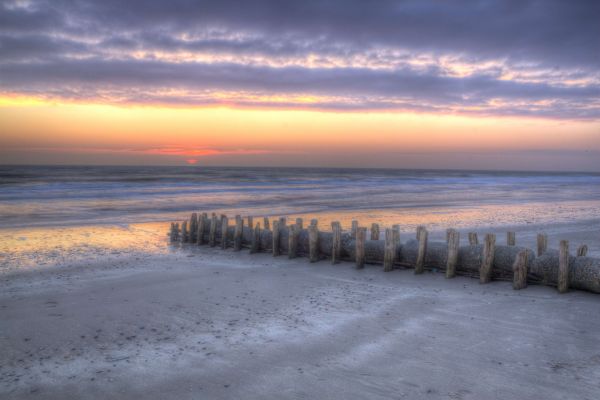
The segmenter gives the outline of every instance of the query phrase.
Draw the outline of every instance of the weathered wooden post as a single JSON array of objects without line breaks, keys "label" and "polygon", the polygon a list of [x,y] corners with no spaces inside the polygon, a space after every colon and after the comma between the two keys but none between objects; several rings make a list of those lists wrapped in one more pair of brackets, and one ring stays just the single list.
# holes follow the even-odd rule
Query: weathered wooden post
[{"label": "weathered wooden post", "polygon": [[263,219],[264,225],[264,229],[269,230],[270,230],[270,222],[268,217],[264,217]]},{"label": "weathered wooden post", "polygon": [[477,233],[473,232],[469,232],[468,235],[469,244],[472,245],[477,245],[478,243],[478,238]]},{"label": "weathered wooden post", "polygon": [[187,221],[183,221],[182,223],[181,232],[181,242],[187,242],[188,240]]},{"label": "weathered wooden post", "polygon": [[424,272],[424,268],[425,260],[427,249],[428,233],[425,227],[423,227],[419,230],[418,245],[418,251],[415,268],[414,273],[416,274],[420,274]]},{"label": "weathered wooden post", "polygon": [[379,240],[380,234],[380,229],[379,224],[376,223],[372,223],[371,228],[371,232],[370,236],[371,240]]},{"label": "weathered wooden post", "polygon": [[180,230],[179,223],[175,223],[175,241],[179,241],[180,239]]},{"label": "weathered wooden post", "polygon": [[198,226],[196,237],[197,244],[200,245],[204,244],[204,231],[207,225],[207,214],[205,213],[201,213],[203,214],[199,217]]},{"label": "weathered wooden post", "polygon": [[494,261],[495,249],[496,236],[493,234],[486,234],[485,236],[483,253],[482,262],[480,268],[480,283],[484,284],[491,281],[493,261]]},{"label": "weathered wooden post", "polygon": [[171,229],[170,238],[171,242],[173,242],[178,241],[179,231],[179,224],[173,223],[171,223]]},{"label": "weathered wooden post", "polygon": [[312,263],[317,262],[319,258],[319,250],[318,243],[319,245],[318,232],[318,228],[316,220],[312,220],[316,222],[313,225],[312,221],[308,228],[309,248],[309,261]]},{"label": "weathered wooden post", "polygon": [[421,231],[426,229],[426,227],[422,225],[418,225],[420,226],[417,226],[416,231],[416,240],[419,240],[420,236],[420,233]]},{"label": "weathered wooden post", "polygon": [[260,251],[260,223],[257,223],[253,231],[250,253],[252,254],[257,253]]},{"label": "weathered wooden post", "polygon": [[172,222],[170,225],[169,241],[172,242],[175,240],[175,224]]},{"label": "weathered wooden post", "polygon": [[584,244],[583,244],[579,246],[577,250],[577,256],[580,257],[585,257],[587,254],[588,250],[588,246]]},{"label": "weathered wooden post", "polygon": [[216,238],[217,222],[217,218],[215,213],[212,213],[210,226],[209,235],[209,246],[214,247],[215,247],[216,243]]},{"label": "weathered wooden post", "polygon": [[392,235],[394,243],[394,263],[396,262],[397,258],[397,251],[400,246],[400,225],[396,224],[392,226]]},{"label": "weathered wooden post", "polygon": [[523,289],[527,287],[527,279],[528,257],[528,250],[521,250],[517,255],[515,261],[513,265],[513,273],[514,271],[513,280],[513,289],[518,290]]},{"label": "weathered wooden post", "polygon": [[227,248],[228,240],[228,218],[226,215],[222,215],[221,218],[221,246],[222,250]]},{"label": "weathered wooden post", "polygon": [[237,216],[235,217],[236,223],[234,233],[234,251],[240,251],[242,247],[243,222],[244,222],[243,218],[239,215],[235,215]]},{"label": "weathered wooden post", "polygon": [[272,241],[272,252],[273,256],[279,256],[280,254],[280,221],[276,220],[274,222],[273,220]]},{"label": "weathered wooden post", "polygon": [[569,285],[569,242],[566,240],[561,240],[559,250],[559,264],[558,273],[557,286],[559,293],[564,293],[568,291]]},{"label": "weathered wooden post", "polygon": [[389,272],[393,270],[396,252],[396,248],[395,244],[396,244],[394,236],[394,230],[390,228],[386,228],[385,231],[384,261],[383,261],[384,272]]},{"label": "weathered wooden post", "polygon": [[365,258],[365,253],[366,231],[366,227],[357,227],[356,233],[355,250],[356,258],[355,260],[357,269],[361,269],[364,268]]},{"label": "weathered wooden post", "polygon": [[287,218],[285,217],[280,217],[279,220],[279,229],[281,230],[285,228],[287,224]]},{"label": "weathered wooden post", "polygon": [[333,221],[331,224],[333,233],[332,238],[332,264],[336,264],[340,262],[341,248],[341,224],[337,221]]},{"label": "weathered wooden post", "polygon": [[311,219],[310,225],[318,226],[318,219]]},{"label": "weathered wooden post", "polygon": [[450,238],[451,233],[455,230],[452,228],[447,228],[446,231],[446,242],[448,245]]},{"label": "weathered wooden post", "polygon": [[538,233],[540,234],[537,234],[537,255],[538,257],[542,255],[546,252],[548,239],[547,235],[542,233]]},{"label": "weathered wooden post", "polygon": [[303,218],[298,217],[297,219],[296,217],[296,225],[298,229],[298,230],[302,230],[303,228]]},{"label": "weathered wooden post", "polygon": [[448,248],[448,254],[445,274],[446,278],[453,278],[456,273],[456,266],[457,262],[460,243],[460,235],[458,231],[451,228],[447,233],[448,239],[447,238]]},{"label": "weathered wooden post", "polygon": [[298,237],[301,229],[297,223],[289,225],[288,244],[288,259],[292,259],[297,257],[297,253]]},{"label": "weathered wooden post", "polygon": [[194,243],[196,243],[197,238],[196,240],[198,221],[198,216],[195,212],[191,214],[191,216],[189,226],[189,242]]},{"label": "weathered wooden post", "polygon": [[516,235],[514,231],[511,231],[507,232],[507,245],[510,246],[515,246],[516,244]]},{"label": "weathered wooden post", "polygon": [[247,216],[247,219],[248,227],[252,228],[254,227],[253,220],[253,216]]},{"label": "weathered wooden post", "polygon": [[356,239],[356,234],[359,224],[357,220],[352,220],[351,225],[351,237],[355,239]]}]

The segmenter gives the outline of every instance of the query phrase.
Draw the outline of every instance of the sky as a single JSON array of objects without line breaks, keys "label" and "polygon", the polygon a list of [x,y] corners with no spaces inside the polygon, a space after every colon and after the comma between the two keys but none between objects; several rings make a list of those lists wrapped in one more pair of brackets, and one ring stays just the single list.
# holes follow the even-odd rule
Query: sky
[{"label": "sky", "polygon": [[0,164],[59,164],[297,166],[600,171],[600,1],[482,1],[368,1],[340,0],[318,1],[250,0],[186,1],[0,0]]}]

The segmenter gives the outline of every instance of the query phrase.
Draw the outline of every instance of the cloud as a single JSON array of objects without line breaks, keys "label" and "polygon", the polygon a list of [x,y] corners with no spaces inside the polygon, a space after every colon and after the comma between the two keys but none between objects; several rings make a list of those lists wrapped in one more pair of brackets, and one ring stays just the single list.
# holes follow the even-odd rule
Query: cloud
[{"label": "cloud", "polygon": [[163,147],[161,148],[156,148],[139,150],[139,152],[147,154],[164,155],[172,155],[188,157],[199,157],[219,155],[254,154],[264,154],[273,153],[273,151],[258,149],[228,149],[206,148],[196,148],[174,147]]},{"label": "cloud", "polygon": [[58,153],[104,154],[139,155],[154,155],[170,157],[193,158],[227,155],[249,155],[272,154],[282,154],[286,151],[277,151],[262,149],[228,148],[197,147],[191,146],[187,147],[177,146],[168,146],[156,148],[130,148],[108,147],[101,147],[87,146],[83,147],[77,146],[43,146],[39,147],[33,146],[23,147],[15,146],[11,146],[5,149],[14,152],[26,151],[31,152]]},{"label": "cloud", "polygon": [[[600,118],[600,4],[593,2],[531,1],[508,2],[480,1],[379,1],[375,3],[348,0],[330,1],[181,1],[72,1],[55,0],[51,1],[8,1],[0,5],[0,89],[5,93],[74,100],[119,103],[155,103],[192,106],[222,104],[245,107],[311,108],[329,110],[399,110],[592,119]],[[297,100],[309,97],[315,99],[309,102]]]}]

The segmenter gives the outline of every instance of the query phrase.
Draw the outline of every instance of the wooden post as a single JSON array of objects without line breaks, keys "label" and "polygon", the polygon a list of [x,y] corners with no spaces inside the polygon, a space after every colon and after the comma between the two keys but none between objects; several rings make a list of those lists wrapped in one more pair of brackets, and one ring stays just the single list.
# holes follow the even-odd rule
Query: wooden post
[{"label": "wooden post", "polygon": [[198,216],[195,212],[191,214],[191,216],[189,226],[189,242],[194,243],[196,243],[197,238],[196,240],[198,221]]},{"label": "wooden post", "polygon": [[174,227],[175,231],[174,233],[175,241],[179,241],[180,237],[180,232],[179,223],[175,223]]},{"label": "wooden post", "polygon": [[243,224],[244,220],[243,219],[240,215],[236,215],[235,220],[236,218],[236,223],[234,233],[234,251],[240,251],[242,247],[242,242]]},{"label": "wooden post", "polygon": [[418,247],[418,251],[414,274],[420,274],[424,272],[424,268],[425,260],[427,249],[428,233],[424,227],[419,230]]},{"label": "wooden post", "polygon": [[449,243],[451,234],[451,233],[455,230],[451,228],[447,228],[446,231],[446,241],[447,245]]},{"label": "wooden post", "polygon": [[203,214],[199,217],[198,226],[196,237],[196,241],[198,245],[200,245],[204,244],[204,231],[207,224],[207,214],[205,213],[201,213]]},{"label": "wooden post", "polygon": [[186,242],[188,241],[187,222],[188,221],[183,221],[181,227],[181,242]]},{"label": "wooden post", "polygon": [[222,214],[221,219],[221,246],[222,250],[227,248],[228,234],[228,217]]},{"label": "wooden post", "polygon": [[384,256],[384,260],[383,264],[384,268],[384,272],[389,272],[393,270],[395,258],[396,249],[394,237],[394,230],[386,227],[385,232],[385,239]]},{"label": "wooden post", "polygon": [[287,218],[285,217],[280,217],[279,220],[279,229],[282,230],[285,226],[286,228],[287,222]]},{"label": "wooden post", "polygon": [[318,219],[311,219],[310,225],[318,226]]},{"label": "wooden post", "polygon": [[458,231],[451,228],[447,233],[448,239],[448,255],[447,259],[446,272],[445,274],[446,278],[453,278],[456,273],[456,266],[457,262],[460,243],[460,235]]},{"label": "wooden post", "polygon": [[375,223],[372,223],[371,228],[371,234],[370,236],[371,240],[379,240],[380,234],[380,229],[379,224]]},{"label": "wooden post", "polygon": [[416,231],[416,240],[419,240],[420,236],[420,232],[425,229],[426,229],[426,227],[422,225],[418,225],[420,226],[417,226]]},{"label": "wooden post", "polygon": [[258,253],[260,249],[260,223],[257,223],[253,231],[251,246],[250,252],[251,254]]},{"label": "wooden post", "polygon": [[486,234],[485,237],[482,263],[480,267],[480,283],[484,284],[491,281],[493,264],[495,252],[495,248],[496,236],[493,234]]},{"label": "wooden post", "polygon": [[577,250],[577,256],[580,257],[585,257],[587,254],[588,250],[588,246],[584,244],[583,244],[579,246]]},{"label": "wooden post", "polygon": [[472,245],[477,245],[478,243],[478,238],[477,233],[473,232],[469,232],[468,235],[469,244]]},{"label": "wooden post", "polygon": [[288,259],[292,259],[297,257],[297,253],[298,237],[301,229],[297,223],[289,226],[288,241]]},{"label": "wooden post", "polygon": [[392,226],[392,231],[393,231],[392,235],[394,243],[395,250],[394,253],[394,262],[396,261],[397,255],[397,249],[399,248],[400,244],[400,226],[396,224]]},{"label": "wooden post", "polygon": [[515,232],[510,231],[508,232],[507,233],[507,245],[510,246],[515,246],[516,244],[516,239]]},{"label": "wooden post", "polygon": [[564,293],[568,291],[569,285],[569,242],[566,240],[561,240],[559,250],[559,263],[557,285],[559,293]]},{"label": "wooden post", "polygon": [[512,268],[514,273],[513,278],[513,289],[518,290],[523,289],[527,287],[527,279],[528,257],[528,250],[521,250],[517,255],[514,263]]},{"label": "wooden post", "polygon": [[169,238],[170,242],[173,242],[175,237],[175,226],[173,222],[170,225],[170,229]]},{"label": "wooden post", "polygon": [[270,222],[268,217],[264,217],[263,219],[264,225],[264,229],[269,230],[270,230]]},{"label": "wooden post", "polygon": [[298,229],[298,230],[302,230],[303,228],[303,219],[299,217],[300,218],[296,218],[296,225]]},{"label": "wooden post", "polygon": [[356,239],[356,234],[359,224],[357,220],[352,220],[351,225],[351,237],[355,239]]},{"label": "wooden post", "polygon": [[273,220],[272,241],[272,253],[274,257],[280,255],[280,248],[279,244],[280,240],[280,222],[276,220],[274,222]]},{"label": "wooden post", "polygon": [[546,252],[547,248],[547,246],[548,238],[546,234],[539,233],[537,236],[537,255],[538,257],[542,255]]},{"label": "wooden post", "polygon": [[209,244],[211,247],[215,247],[216,243],[216,236],[217,222],[217,218],[215,214],[213,212],[211,219],[209,234]]},{"label": "wooden post", "polygon": [[252,228],[254,227],[253,220],[253,216],[247,216],[247,219],[248,227]]},{"label": "wooden post", "polygon": [[336,264],[340,262],[341,248],[341,225],[339,221],[335,221],[331,223],[333,235],[332,236],[332,264]]},{"label": "wooden post", "polygon": [[365,253],[366,231],[366,227],[357,227],[356,233],[355,250],[355,255],[356,269],[360,269],[364,268],[365,258]]},{"label": "wooden post", "polygon": [[[317,223],[311,223],[312,224],[308,227],[309,249],[309,261],[312,263],[317,262],[319,258],[318,235],[318,230]],[[312,220],[315,221],[317,220]]]},{"label": "wooden post", "polygon": [[175,224],[172,221],[170,224],[169,239],[171,242],[174,241]]}]

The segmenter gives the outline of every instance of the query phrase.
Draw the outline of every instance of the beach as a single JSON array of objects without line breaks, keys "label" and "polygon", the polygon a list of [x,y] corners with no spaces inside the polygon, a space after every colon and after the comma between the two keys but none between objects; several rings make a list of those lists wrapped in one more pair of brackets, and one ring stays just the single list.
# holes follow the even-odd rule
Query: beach
[{"label": "beach", "polygon": [[[232,182],[241,171],[233,169],[214,181],[192,179],[176,173],[172,178],[149,177],[153,172],[112,175],[115,169],[97,169],[101,177],[71,179],[77,168],[67,177],[41,175],[13,183],[4,174],[0,236],[0,397],[9,399],[126,398],[328,398],[551,399],[593,399],[600,388],[600,353],[598,295],[574,290],[560,296],[554,287],[530,285],[526,290],[514,291],[509,282],[493,281],[485,286],[468,276],[447,280],[442,273],[427,272],[417,277],[410,268],[384,273],[380,264],[356,270],[353,263],[308,262],[306,258],[273,257],[270,253],[252,254],[189,244],[168,243],[169,222],[185,220],[191,211],[251,215],[262,224],[262,217],[318,218],[320,229],[329,231],[331,221],[340,221],[347,232],[354,218],[364,227],[375,221],[386,228],[399,222],[402,242],[414,238],[416,225],[426,224],[431,240],[444,241],[445,229],[452,226],[461,232],[496,233],[501,245],[506,231],[515,231],[518,245],[534,248],[536,233],[547,232],[549,248],[557,248],[559,239],[588,244],[590,257],[600,255],[600,198],[597,187],[583,184],[596,176],[509,174],[493,178],[481,173],[463,173],[455,179],[437,172],[427,179],[414,172],[347,171],[332,195],[326,193],[332,171],[304,173],[272,172]],[[434,189],[448,179],[456,180],[449,192]],[[360,207],[350,208],[351,199],[364,199]],[[558,187],[552,199],[546,194],[549,186]],[[378,195],[370,193],[391,179]],[[484,179],[485,190],[476,185]]]},{"label": "beach", "polygon": [[410,269],[385,273],[373,265],[357,271],[351,262],[332,265],[325,260],[311,265],[305,258],[293,259],[195,246],[171,249],[169,253],[144,257],[142,253],[117,256],[109,261],[81,262],[55,267],[17,271],[3,275],[0,285],[1,354],[0,385],[1,397],[9,399],[120,398],[176,399],[219,398],[352,398],[529,399],[593,399],[600,388],[600,323],[597,294],[576,291],[559,296],[553,288],[537,286],[514,292],[508,282],[494,282],[481,286],[477,280],[463,277],[447,280],[442,274],[428,273],[417,277]]},{"label": "beach", "polygon": [[339,1],[95,1],[0,0],[0,400],[171,400],[389,400],[600,400],[600,56],[600,2],[587,1]]}]

